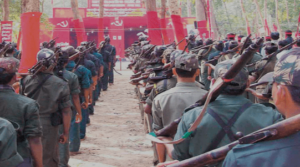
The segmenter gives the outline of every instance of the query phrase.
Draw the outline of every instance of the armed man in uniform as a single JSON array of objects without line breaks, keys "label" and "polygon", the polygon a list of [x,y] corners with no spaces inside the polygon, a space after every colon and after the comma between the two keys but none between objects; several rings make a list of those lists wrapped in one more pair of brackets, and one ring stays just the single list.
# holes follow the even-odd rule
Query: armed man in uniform
[{"label": "armed man in uniform", "polygon": [[[19,60],[14,58],[9,57],[5,58],[0,58],[0,117],[4,118],[8,120],[16,123],[19,127],[19,132],[17,146],[17,150],[24,160],[19,166],[26,167],[31,167],[32,161],[34,161],[34,167],[42,167],[43,165],[42,153],[43,153],[41,138],[42,134],[42,129],[39,117],[39,105],[33,100],[29,98],[16,94],[12,86],[17,80],[16,74],[18,70]],[[11,164],[16,163],[12,161],[17,161],[19,162],[17,157],[13,157],[9,160]],[[1,147],[1,152],[5,151]],[[0,166],[6,166],[3,164],[1,165],[1,160]],[[10,136],[5,136],[6,139]]]},{"label": "armed man in uniform", "polygon": [[[300,134],[299,132],[290,136],[276,140],[260,142],[253,144],[238,145],[231,150],[227,155],[222,167],[258,167],[298,167],[300,163]],[[275,68],[273,77],[274,81],[272,88],[273,101],[276,107],[287,119],[300,114],[300,97],[299,99],[300,89],[299,87],[300,83],[300,48],[293,48],[294,52],[290,52],[283,56],[276,65]]]},{"label": "armed man in uniform", "polygon": [[[167,145],[169,154],[174,159],[182,161],[215,149],[228,144],[238,139],[238,136],[235,135],[238,131],[245,135],[275,123],[283,119],[281,114],[269,107],[253,103],[242,95],[249,83],[248,80],[248,72],[246,68],[243,68],[237,75],[231,83],[226,87],[224,89],[214,102],[209,103],[205,114],[201,122],[193,133],[187,139],[180,143],[172,145]],[[199,115],[203,107],[201,106],[186,112],[183,116],[177,130],[174,140],[177,140],[184,135]],[[223,77],[234,63],[234,60],[226,60],[216,65],[214,73],[214,78]],[[217,164],[212,165],[221,167],[222,161]]]},{"label": "armed man in uniform", "polygon": [[[71,121],[70,134],[69,138],[72,143],[74,142],[74,139],[78,139],[79,133],[78,123],[82,120],[81,108],[79,95],[80,91],[80,87],[77,75],[71,72],[66,70],[65,68],[68,63],[69,58],[69,54],[70,56],[76,53],[73,47],[72,46],[69,46],[62,48],[62,54],[60,55],[59,62],[55,69],[55,74],[63,79],[68,81],[69,88],[70,92],[70,99],[72,103],[72,117]],[[63,144],[59,142],[59,167],[68,167],[69,155],[69,142]],[[61,124],[59,128],[59,133],[62,134],[63,132],[63,127]],[[77,125],[74,123],[71,122],[77,122]]]},{"label": "armed man in uniform", "polygon": [[105,91],[106,91],[108,87],[109,77],[109,72],[114,69],[113,68],[112,65],[113,67],[112,61],[113,63],[113,57],[111,56],[113,52],[114,48],[110,45],[109,46],[110,38],[108,37],[106,37],[104,42],[101,42],[101,44],[99,44],[104,46],[101,49],[100,53],[103,57],[104,65],[104,69],[103,76],[101,82],[102,80],[102,90]]},{"label": "armed man in uniform", "polygon": [[[59,162],[58,151],[58,146],[59,142],[64,143],[68,142],[70,124],[71,120],[71,107],[70,94],[69,87],[67,82],[53,75],[53,70],[56,65],[56,59],[54,55],[54,52],[48,49],[43,49],[38,52],[37,57],[37,61],[43,61],[44,67],[34,76],[28,76],[21,80],[21,92],[25,95],[37,101],[40,106],[40,119],[43,129],[42,128],[43,134],[42,138],[43,148],[43,167],[51,167],[58,166]],[[59,136],[58,129],[62,121],[63,125],[63,134]]]}]

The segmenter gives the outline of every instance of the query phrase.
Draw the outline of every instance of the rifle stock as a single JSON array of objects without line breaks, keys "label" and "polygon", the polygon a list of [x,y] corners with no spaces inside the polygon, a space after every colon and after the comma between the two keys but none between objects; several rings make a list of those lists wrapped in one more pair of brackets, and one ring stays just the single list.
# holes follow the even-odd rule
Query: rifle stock
[{"label": "rifle stock", "polygon": [[180,162],[172,165],[169,165],[169,167],[193,167],[195,166],[200,167],[214,163],[218,162],[219,161],[224,160],[228,152],[235,146],[239,144],[251,144],[264,141],[268,141],[275,140],[287,137],[296,133],[299,132],[300,128],[300,114],[297,115],[280,122],[262,129],[254,132],[241,138],[238,140],[229,144],[219,148],[200,155]]}]

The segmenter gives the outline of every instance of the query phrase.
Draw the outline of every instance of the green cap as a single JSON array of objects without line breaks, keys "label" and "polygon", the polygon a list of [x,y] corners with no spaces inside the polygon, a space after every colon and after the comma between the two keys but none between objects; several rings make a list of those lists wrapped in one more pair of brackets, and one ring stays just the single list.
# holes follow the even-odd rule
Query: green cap
[{"label": "green cap", "polygon": [[184,70],[188,71],[192,71],[194,69],[199,69],[198,59],[197,59],[195,54],[189,54],[186,53],[178,55],[175,59],[175,68]]},{"label": "green cap", "polygon": [[[232,80],[226,88],[233,89],[242,89],[247,83],[249,74],[248,70],[244,67],[235,77],[233,81]],[[236,61],[232,59],[230,60],[226,60],[221,62],[216,65],[214,72],[214,78],[216,79],[220,77],[223,77],[226,73],[232,66],[235,62]]]}]

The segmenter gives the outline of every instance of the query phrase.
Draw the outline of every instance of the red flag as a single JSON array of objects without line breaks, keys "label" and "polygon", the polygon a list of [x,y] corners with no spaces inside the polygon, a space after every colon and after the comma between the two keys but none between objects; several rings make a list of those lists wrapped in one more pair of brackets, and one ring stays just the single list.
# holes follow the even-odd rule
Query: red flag
[{"label": "red flag", "polygon": [[277,28],[278,29],[276,25],[275,24],[274,22],[273,27],[275,32],[277,32]]}]

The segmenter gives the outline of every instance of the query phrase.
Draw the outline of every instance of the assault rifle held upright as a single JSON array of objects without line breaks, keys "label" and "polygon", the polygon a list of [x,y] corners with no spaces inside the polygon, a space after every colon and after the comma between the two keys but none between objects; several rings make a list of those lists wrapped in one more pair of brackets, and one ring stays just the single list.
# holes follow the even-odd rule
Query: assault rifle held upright
[{"label": "assault rifle held upright", "polygon": [[60,37],[57,37],[51,40],[47,43],[43,44],[44,49],[45,48],[49,48],[47,49],[54,47],[56,40]]}]

